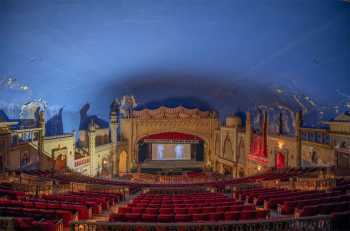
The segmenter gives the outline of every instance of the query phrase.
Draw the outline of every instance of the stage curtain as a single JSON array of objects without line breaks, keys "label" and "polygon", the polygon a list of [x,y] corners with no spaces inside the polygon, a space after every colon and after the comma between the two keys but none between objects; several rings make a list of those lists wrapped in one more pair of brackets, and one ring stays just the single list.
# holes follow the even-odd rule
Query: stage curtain
[{"label": "stage curtain", "polygon": [[196,160],[199,161],[204,161],[204,144],[203,142],[199,142],[196,146],[197,146],[196,151],[197,149],[196,156]]},{"label": "stage curtain", "polygon": [[148,156],[148,144],[144,143],[140,143],[142,144],[139,144],[139,161],[140,163],[144,162],[144,161]]}]

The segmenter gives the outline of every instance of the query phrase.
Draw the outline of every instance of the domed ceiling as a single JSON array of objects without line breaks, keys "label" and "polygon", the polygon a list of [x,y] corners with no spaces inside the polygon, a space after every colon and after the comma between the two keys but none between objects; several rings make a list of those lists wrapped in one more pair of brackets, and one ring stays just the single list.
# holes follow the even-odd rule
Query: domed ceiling
[{"label": "domed ceiling", "polygon": [[290,110],[303,110],[307,116],[316,120],[326,119],[349,109],[350,103],[350,3],[339,0],[298,0],[288,1],[266,0],[222,0],[218,1],[200,0],[140,0],[90,1],[70,0],[40,1],[0,0],[0,107],[11,117],[18,116],[22,105],[32,101],[44,103],[50,118],[63,107],[64,123],[68,130],[79,125],[79,109],[90,101],[91,113],[107,119],[110,102],[124,95],[134,95],[139,103],[144,104],[148,102],[180,97],[207,103],[211,108],[215,108],[222,115],[263,107]]}]

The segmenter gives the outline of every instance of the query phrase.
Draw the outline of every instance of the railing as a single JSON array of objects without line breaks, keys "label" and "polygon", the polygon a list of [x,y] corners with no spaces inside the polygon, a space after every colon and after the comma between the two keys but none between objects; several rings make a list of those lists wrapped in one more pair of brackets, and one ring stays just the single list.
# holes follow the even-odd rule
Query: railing
[{"label": "railing", "polygon": [[146,173],[135,173],[131,175],[132,177],[132,181],[136,183],[157,184],[171,185],[172,184],[184,184],[201,183],[205,183],[216,182],[217,180],[215,177],[209,174],[205,173],[200,173],[192,175],[157,175]]},{"label": "railing", "polygon": [[295,189],[300,190],[311,190],[309,191],[318,190],[328,190],[334,188],[336,185],[336,179],[332,178],[327,179],[309,178],[297,178],[297,180],[295,183]]},{"label": "railing", "polygon": [[307,141],[309,142],[322,144],[329,145],[330,143],[330,136],[327,130],[323,129],[311,128],[301,128],[301,132],[302,138],[303,141]]},{"label": "railing", "polygon": [[86,164],[90,163],[90,156],[86,157],[85,157],[78,159],[77,158],[74,162],[74,167],[79,167]]},{"label": "railing", "polygon": [[198,231],[206,230],[239,231],[330,231],[335,230],[332,225],[330,216],[313,216],[315,217],[293,218],[282,218],[266,220],[238,221],[207,223],[131,223],[109,222],[73,222],[70,226],[70,231],[94,231],[105,230],[112,231],[127,230],[131,231],[142,230],[149,231],[153,230],[176,231]]},{"label": "railing", "polygon": [[317,178],[296,178],[296,180],[292,180],[286,181],[275,180],[265,181],[261,183],[262,186],[266,188],[282,188],[290,190],[312,191],[317,190],[328,190],[334,188],[336,185],[336,179],[334,178],[321,179]]}]

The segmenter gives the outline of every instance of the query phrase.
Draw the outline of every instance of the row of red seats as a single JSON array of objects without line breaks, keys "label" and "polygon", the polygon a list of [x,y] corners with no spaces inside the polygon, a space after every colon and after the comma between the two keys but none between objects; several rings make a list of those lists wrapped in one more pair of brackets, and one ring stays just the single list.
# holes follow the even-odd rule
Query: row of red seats
[{"label": "row of red seats", "polygon": [[303,217],[319,215],[319,214],[323,215],[327,215],[332,213],[343,212],[350,210],[350,202],[346,200],[346,202],[333,203],[321,204],[304,206],[302,209],[295,209],[295,216],[298,217]]},{"label": "row of red seats", "polygon": [[206,197],[211,196],[209,197],[220,196],[224,196],[224,194],[222,193],[218,193],[200,192],[193,192],[189,194],[175,194],[169,195],[169,194],[151,193],[142,194],[137,198],[181,198],[188,197],[186,198],[199,197]]},{"label": "row of red seats", "polygon": [[264,208],[267,209],[277,209],[278,204],[282,203],[286,201],[297,200],[309,198],[311,198],[318,194],[322,194],[321,192],[307,191],[303,191],[299,192],[291,194],[284,194],[277,196],[272,196],[264,200]]},{"label": "row of red seats", "polygon": [[0,207],[0,212],[1,216],[8,217],[31,217],[35,219],[35,220],[39,220],[43,218],[50,220],[57,220],[62,219],[65,226],[68,226],[71,221],[76,220],[77,220],[77,216],[70,211],[66,210],[56,210],[42,209],[30,208],[8,207]]},{"label": "row of red seats", "polygon": [[160,198],[155,194],[143,194],[137,197],[125,207],[120,207],[117,214],[112,214],[110,220],[122,222],[181,222],[202,221],[206,221],[247,219],[266,218],[268,211],[266,210],[262,210],[256,211],[255,206],[251,205],[244,205],[242,201],[238,201],[227,197],[221,193],[195,193],[183,195],[168,195],[160,194]]},{"label": "row of red seats", "polygon": [[119,193],[100,192],[93,192],[82,191],[78,192],[72,192],[69,194],[83,196],[101,197],[105,197],[110,199],[111,201],[112,199],[113,204],[115,204],[119,202],[124,199],[124,198],[123,194]]},{"label": "row of red seats", "polygon": [[21,199],[14,200],[8,199],[0,199],[0,213],[5,216],[16,217],[20,217],[33,216],[37,218],[36,220],[40,220],[42,218],[46,218],[50,220],[55,219],[62,219],[65,226],[68,226],[71,221],[82,219],[90,219],[93,213],[101,213],[102,208],[106,208],[118,202],[122,199],[122,195],[118,193],[109,193],[87,192],[73,192],[75,193],[70,193],[54,195],[43,195],[41,199],[37,198],[24,197]]},{"label": "row of red seats", "polygon": [[259,189],[245,190],[240,192],[236,192],[234,197],[237,199],[242,200],[244,200],[250,203],[252,203],[254,202],[254,198],[260,195],[267,194],[265,193],[278,192],[282,192],[286,191],[282,189],[270,188],[257,188]]},{"label": "row of red seats", "polygon": [[40,231],[62,231],[63,227],[62,222],[59,221],[61,220],[47,220],[43,219],[39,220],[38,221],[30,217],[16,217],[15,220],[15,230],[27,231],[33,231],[31,230]]},{"label": "row of red seats", "polygon": [[161,204],[154,204],[140,203],[136,203],[134,202],[127,205],[127,207],[140,207],[159,208],[175,208],[173,209],[179,208],[198,207],[211,207],[216,206],[214,207],[221,206],[226,206],[239,205],[244,203],[241,201],[215,202],[211,202],[205,201],[207,202],[200,203],[192,202],[188,202],[184,204],[183,203],[179,204],[175,204],[169,203],[170,204],[165,203]]},{"label": "row of red seats", "polygon": [[140,207],[122,207],[118,208],[118,213],[138,213],[159,214],[185,214],[190,213],[188,214],[199,213],[221,212],[232,211],[240,211],[251,210],[255,210],[255,207],[252,205],[245,205],[241,204],[243,205],[220,206],[214,207],[203,207],[205,206],[197,207],[192,207],[190,204],[188,207],[182,208],[162,208]]},{"label": "row of red seats", "polygon": [[252,210],[245,210],[243,211],[238,211],[216,212],[207,213],[189,214],[162,214],[138,213],[128,213],[122,214],[124,213],[110,214],[110,222],[160,222],[164,223],[173,222],[203,222],[224,221],[243,220],[262,219],[266,219],[268,215],[268,210],[258,210],[260,211]]},{"label": "row of red seats", "polygon": [[0,200],[0,206],[3,207],[10,207],[31,208],[39,209],[58,210],[65,210],[70,211],[74,214],[78,213],[78,218],[81,219],[87,219],[91,218],[91,209],[90,209],[83,205],[77,204],[73,204],[65,203],[50,201],[43,202],[42,200],[38,201],[34,200],[23,201],[15,200]]},{"label": "row of red seats", "polygon": [[107,203],[104,199],[95,197],[76,196],[66,195],[43,195],[43,198],[48,200],[63,201],[74,202],[86,205],[92,207],[93,213],[97,214],[102,212],[102,209],[105,209],[109,207],[108,202]]},{"label": "row of red seats", "polygon": [[345,194],[341,195],[337,195],[337,193],[331,192],[329,193],[319,193],[311,194],[307,195],[302,198],[298,198],[286,199],[283,203],[279,204],[278,205],[278,212],[281,214],[286,215],[294,213],[295,209],[301,209],[305,206],[310,205],[315,205],[323,203],[331,203],[341,201],[348,201],[350,200],[350,196]]},{"label": "row of red seats", "polygon": [[277,191],[275,192],[270,192],[258,195],[253,198],[253,203],[258,206],[260,206],[264,204],[265,200],[267,201],[271,198],[277,198],[287,196],[294,196],[300,194],[300,191],[285,191],[279,192],[281,191]]},{"label": "row of red seats", "polygon": [[9,198],[14,199],[20,198],[25,196],[25,193],[20,191],[13,190],[7,189],[0,189],[0,197],[1,197],[5,196]]}]

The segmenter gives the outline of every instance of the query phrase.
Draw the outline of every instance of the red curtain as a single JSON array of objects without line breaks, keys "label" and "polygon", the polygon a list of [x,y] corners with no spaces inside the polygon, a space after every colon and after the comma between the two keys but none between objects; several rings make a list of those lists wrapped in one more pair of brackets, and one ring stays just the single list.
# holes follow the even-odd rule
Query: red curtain
[{"label": "red curtain", "polygon": [[281,153],[277,153],[276,156],[276,168],[279,169],[285,168],[285,158],[284,154]]},{"label": "red curtain", "polygon": [[163,132],[165,133],[154,134],[143,138],[143,139],[148,140],[174,140],[172,141],[181,140],[189,140],[200,141],[202,140],[198,137],[194,135],[182,133],[176,132]]}]

